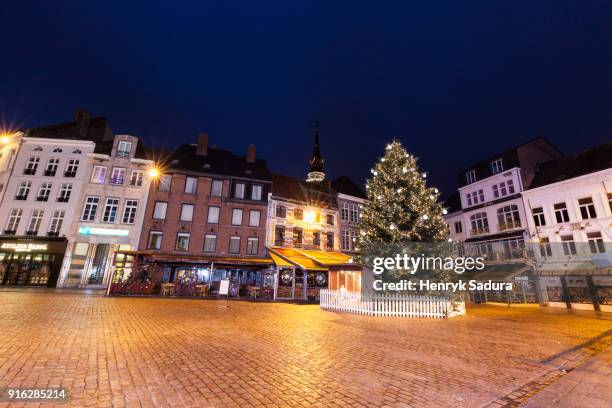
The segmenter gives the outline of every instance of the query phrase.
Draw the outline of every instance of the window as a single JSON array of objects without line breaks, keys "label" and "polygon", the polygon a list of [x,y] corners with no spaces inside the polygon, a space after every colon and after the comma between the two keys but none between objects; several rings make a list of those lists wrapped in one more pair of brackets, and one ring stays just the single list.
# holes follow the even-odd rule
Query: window
[{"label": "window", "polygon": [[480,213],[477,213],[471,216],[470,218],[472,230],[472,235],[476,235],[490,232],[488,224],[487,214],[483,212]]},{"label": "window", "polygon": [[326,235],[326,248],[329,250],[333,250],[334,248],[334,233],[332,232],[327,232]]},{"label": "window", "polygon": [[566,235],[561,237],[561,238],[563,249],[564,254],[569,256],[570,255],[577,255],[576,246],[572,235]]},{"label": "window", "polygon": [[590,219],[595,218],[597,217],[593,200],[591,197],[586,197],[588,198],[583,198],[578,200],[578,202],[582,219]]},{"label": "window", "polygon": [[499,226],[499,230],[502,231],[521,227],[519,212],[517,205],[509,205],[498,209],[497,213]]},{"label": "window", "polygon": [[295,208],[294,211],[294,219],[297,220],[303,220],[303,209],[297,208]]},{"label": "window", "polygon": [[217,236],[215,235],[208,234],[205,236],[204,247],[203,251],[205,252],[212,253],[216,252],[216,248]]},{"label": "window", "polygon": [[503,171],[503,163],[502,159],[498,159],[491,162],[491,170],[494,175]]},{"label": "window", "polygon": [[59,166],[59,159],[57,158],[49,158],[47,162],[46,168],[44,174],[46,176],[55,176],[58,168]]},{"label": "window", "polygon": [[238,209],[234,208],[232,211],[232,225],[233,225],[237,226],[242,225],[243,211],[242,209]]},{"label": "window", "polygon": [[71,152],[74,154],[80,154],[83,152],[79,149],[76,149]]},{"label": "window", "polygon": [[107,170],[108,169],[104,166],[94,166],[93,171],[92,169],[91,180],[90,178],[91,183],[102,184],[105,182],[105,178]]},{"label": "window", "polygon": [[221,180],[214,180],[212,181],[211,190],[211,196],[220,197],[222,196],[223,181]]},{"label": "window", "polygon": [[61,185],[59,193],[57,200],[59,202],[68,202],[70,198],[72,190],[72,184],[70,183],[65,183]]},{"label": "window", "polygon": [[274,245],[277,246],[283,246],[285,238],[285,227],[283,226],[276,226],[275,229],[275,234],[274,239],[275,237]]},{"label": "window", "polygon": [[228,252],[231,254],[239,254],[240,252],[240,237],[232,236],[230,239],[229,244],[229,248]]},{"label": "window", "polygon": [[499,186],[500,186],[501,196],[506,196],[508,194],[505,182],[501,182]]},{"label": "window", "polygon": [[147,247],[147,249],[154,250],[160,250],[163,236],[163,233],[159,231],[150,231],[149,236]]},{"label": "window", "polygon": [[99,203],[99,197],[87,196],[85,202],[81,219],[83,221],[94,221]]},{"label": "window", "polygon": [[36,146],[31,149],[34,151],[43,151],[43,148],[40,146]]},{"label": "window", "polygon": [[131,149],[132,151],[132,143],[127,141],[119,141],[116,153],[116,157],[123,158],[130,157]]},{"label": "window", "polygon": [[552,248],[548,237],[543,237],[541,238],[540,239],[540,252],[541,256],[545,257],[549,257],[552,256]]},{"label": "window", "polygon": [[358,207],[356,204],[352,204],[350,210],[350,222],[358,222]]},{"label": "window", "polygon": [[321,213],[318,211],[316,211],[314,215],[314,222],[316,223],[320,223],[321,221]]},{"label": "window", "polygon": [[454,223],[454,229],[456,234],[462,233],[462,225],[461,221],[458,221]]},{"label": "window", "polygon": [[143,183],[144,171],[140,170],[132,170],[130,176],[129,185],[134,187],[138,187],[142,186]]},{"label": "window", "polygon": [[321,233],[317,231],[315,232],[313,232],[313,245],[318,246],[320,246],[321,242]]},{"label": "window", "polygon": [[118,211],[119,199],[115,198],[107,198],[105,202],[104,213],[103,212],[102,222],[109,223],[114,223],[116,219],[117,211]]},{"label": "window", "polygon": [[262,198],[262,186],[260,185],[254,185],[252,186],[251,199],[254,200],[260,201]]},{"label": "window", "polygon": [[293,230],[293,244],[296,245],[301,245],[303,240],[303,230],[300,228],[294,227]]},{"label": "window", "polygon": [[161,175],[159,179],[158,190],[158,191],[162,192],[166,192],[170,191],[172,176],[170,175]]},{"label": "window", "polygon": [[473,183],[476,181],[476,177],[475,170],[471,170],[465,173],[466,180],[466,183],[469,184]]},{"label": "window", "polygon": [[167,206],[167,202],[156,201],[155,203],[153,215],[153,219],[162,220],[164,220],[166,217]]},{"label": "window", "polygon": [[209,206],[208,209],[208,213],[207,222],[210,224],[215,224],[219,223],[219,219],[220,207],[216,206]]},{"label": "window", "polygon": [[54,148],[52,151],[52,152],[59,153],[63,152],[63,150],[61,148],[57,147],[58,148]]},{"label": "window", "polygon": [[470,206],[472,205],[471,193],[469,193],[466,195],[467,205]]},{"label": "window", "polygon": [[123,224],[135,224],[135,218],[137,213],[138,205],[138,200],[129,200],[129,199],[125,201],[123,214],[122,221]]},{"label": "window", "polygon": [[333,226],[334,224],[334,215],[332,214],[327,214],[326,219],[327,225]]},{"label": "window", "polygon": [[[349,219],[349,207],[348,203],[344,202],[342,205],[341,214],[341,220],[344,221],[348,221]],[[468,197],[469,199],[469,196]]]},{"label": "window", "polygon": [[184,192],[190,194],[194,194],[196,193],[198,178],[196,177],[186,177],[185,186]]},{"label": "window", "polygon": [[32,212],[28,225],[26,232],[27,235],[37,235],[38,232],[43,219],[44,211],[45,210],[39,209],[33,209]]},{"label": "window", "polygon": [[560,223],[569,222],[569,217],[566,205],[566,203],[562,202],[564,203],[558,203],[553,206],[557,223]]},{"label": "window", "polygon": [[111,179],[110,180],[110,184],[119,185],[123,185],[125,178],[126,170],[127,169],[123,168],[116,167],[112,169]]},{"label": "window", "polygon": [[37,201],[48,201],[52,188],[52,183],[44,182],[40,184],[40,186],[37,198]]},{"label": "window", "polygon": [[247,255],[257,255],[258,251],[258,245],[259,239],[256,237],[248,237],[247,242]]},{"label": "window", "polygon": [[23,209],[20,208],[16,209],[11,209],[9,215],[4,233],[7,235],[15,235],[17,229],[21,219],[23,213]]},{"label": "window", "polygon": [[282,218],[286,218],[286,214],[287,210],[285,206],[281,206],[279,204],[276,208],[276,217]]},{"label": "window", "polygon": [[78,171],[79,163],[80,163],[78,159],[69,159],[68,162],[64,175],[66,177],[76,177],[77,171]]},{"label": "window", "polygon": [[542,207],[532,208],[532,214],[535,226],[538,227],[547,225],[546,224],[545,219],[544,212]]},{"label": "window", "polygon": [[51,219],[50,225],[49,226],[48,235],[52,236],[56,236],[60,234],[59,233],[61,229],[65,215],[65,211],[63,210],[55,210]]},{"label": "window", "polygon": [[26,175],[35,175],[37,169],[40,161],[40,157],[30,157],[28,161],[25,166],[23,174]]},{"label": "window", "polygon": [[256,210],[250,210],[249,217],[249,226],[252,227],[258,227],[260,224],[260,211]]},{"label": "window", "polygon": [[32,183],[29,181],[24,181],[26,182],[21,182],[17,190],[15,199],[18,200],[26,200],[29,194],[30,189]]},{"label": "window", "polygon": [[193,217],[194,205],[192,204],[187,204],[183,203],[181,207],[180,221],[189,222],[193,221]]},{"label": "window", "polygon": [[511,194],[513,194],[515,191],[514,187],[513,182],[512,180],[507,180],[508,193]]},{"label": "window", "polygon": [[587,237],[591,253],[595,254],[596,253],[602,253],[606,252],[605,246],[600,232],[590,232],[592,233],[587,233]]},{"label": "window", "polygon": [[245,184],[243,183],[236,183],[235,185],[234,198],[242,199],[244,198],[245,188]]},{"label": "window", "polygon": [[342,238],[341,242],[342,250],[347,251],[351,250],[350,249],[350,234],[348,230],[343,230],[342,233]]},{"label": "window", "polygon": [[492,186],[494,198],[499,198],[499,189],[498,185],[494,185]]},{"label": "window", "polygon": [[189,247],[190,234],[188,233],[177,233],[176,243],[175,246],[175,250],[180,251],[188,251]]}]

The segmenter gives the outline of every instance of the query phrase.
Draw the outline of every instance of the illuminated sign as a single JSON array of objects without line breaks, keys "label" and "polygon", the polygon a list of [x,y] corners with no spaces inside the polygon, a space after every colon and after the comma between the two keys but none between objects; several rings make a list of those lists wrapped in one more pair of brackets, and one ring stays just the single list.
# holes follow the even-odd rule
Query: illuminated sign
[{"label": "illuminated sign", "polygon": [[84,235],[89,235],[112,236],[129,236],[129,230],[125,229],[114,229],[106,228],[84,227],[80,227],[78,233]]},{"label": "illuminated sign", "polygon": [[22,243],[3,243],[0,247],[0,249],[4,249],[13,250],[16,252],[23,252],[42,251],[46,251],[48,248],[47,244]]}]

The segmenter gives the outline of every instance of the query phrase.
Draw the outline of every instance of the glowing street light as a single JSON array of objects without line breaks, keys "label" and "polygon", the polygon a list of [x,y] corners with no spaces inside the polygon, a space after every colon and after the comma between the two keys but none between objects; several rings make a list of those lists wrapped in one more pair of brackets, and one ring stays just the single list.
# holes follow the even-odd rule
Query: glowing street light
[{"label": "glowing street light", "polygon": [[151,179],[155,179],[159,178],[161,173],[159,168],[156,166],[152,166],[154,167],[149,168],[148,173],[149,177],[153,178]]},{"label": "glowing street light", "polygon": [[307,210],[304,215],[304,221],[308,223],[313,223],[315,219],[315,211],[313,210]]}]

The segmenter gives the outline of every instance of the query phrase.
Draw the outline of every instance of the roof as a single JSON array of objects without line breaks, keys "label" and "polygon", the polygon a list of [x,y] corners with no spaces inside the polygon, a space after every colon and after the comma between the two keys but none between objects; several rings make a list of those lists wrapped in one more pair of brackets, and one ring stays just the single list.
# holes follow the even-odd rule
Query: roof
[{"label": "roof", "polygon": [[458,192],[456,192],[448,196],[446,200],[444,200],[443,204],[447,209],[448,213],[453,213],[461,210],[462,209],[460,196]]},{"label": "roof", "polygon": [[334,190],[339,193],[364,199],[367,199],[366,195],[350,178],[346,176],[342,176],[332,181],[331,185]]},{"label": "roof", "polygon": [[253,163],[247,162],[245,156],[234,155],[231,151],[208,147],[206,155],[200,155],[196,154],[197,146],[192,144],[187,144],[181,146],[172,153],[167,160],[167,166],[168,170],[184,170],[203,173],[221,174],[230,176],[270,181],[272,180],[272,176],[267,167],[267,163],[264,159],[256,158]]},{"label": "roof", "polygon": [[331,184],[327,181],[317,182],[306,182],[292,177],[275,174],[272,175],[273,182],[272,191],[273,196],[305,203],[309,205],[324,206],[333,208],[337,208],[336,192],[331,188]]},{"label": "roof", "polygon": [[581,153],[542,163],[540,163],[530,186],[531,189],[592,173],[607,169],[612,168],[612,141],[589,149]]},{"label": "roof", "polygon": [[94,117],[89,120],[89,124],[84,126],[82,122],[75,121],[57,124],[41,126],[28,129],[26,132],[26,137],[61,139],[91,140],[96,141],[112,140],[113,136],[112,132],[105,117]]}]

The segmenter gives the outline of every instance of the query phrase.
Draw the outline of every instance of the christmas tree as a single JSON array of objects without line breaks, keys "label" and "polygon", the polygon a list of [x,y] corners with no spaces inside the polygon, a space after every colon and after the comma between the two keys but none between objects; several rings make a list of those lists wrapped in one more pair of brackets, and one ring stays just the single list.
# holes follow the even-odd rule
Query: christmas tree
[{"label": "christmas tree", "polygon": [[368,199],[364,205],[361,212],[359,244],[403,243],[412,242],[440,242],[448,240],[448,229],[443,217],[446,211],[438,201],[439,191],[435,188],[426,186],[426,174],[420,171],[417,164],[417,158],[407,152],[399,141],[393,141],[386,146],[385,154],[371,170],[373,176],[367,180],[366,187]]}]

